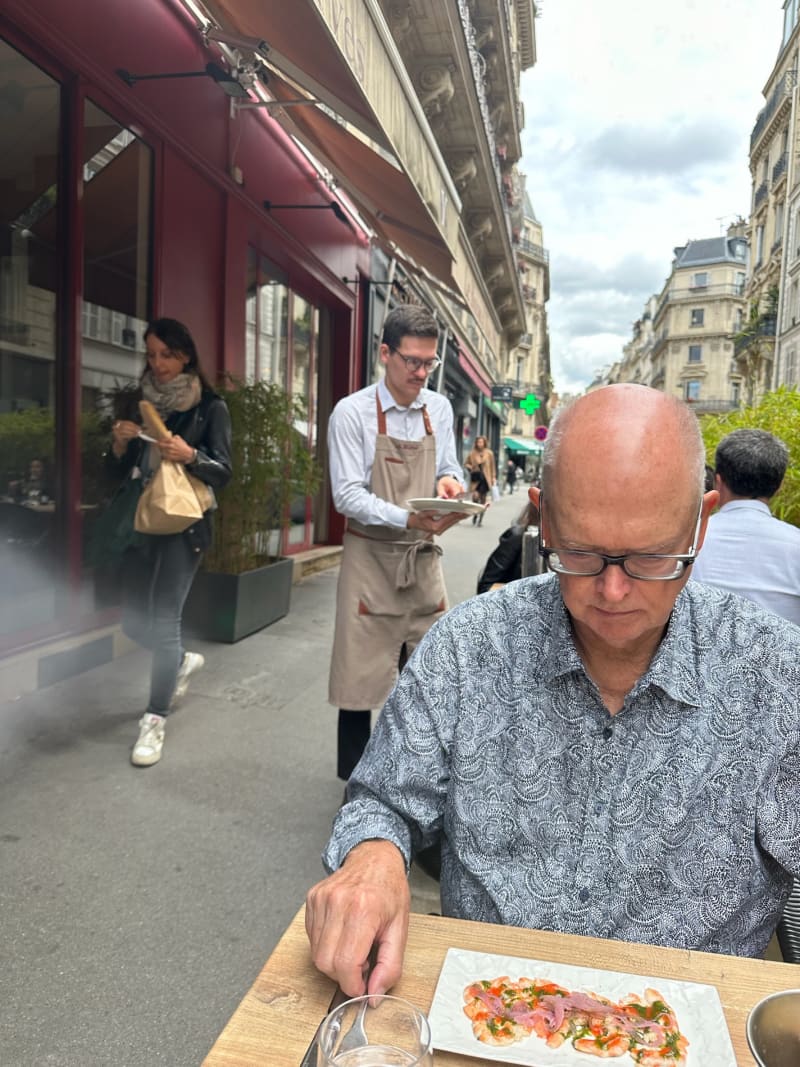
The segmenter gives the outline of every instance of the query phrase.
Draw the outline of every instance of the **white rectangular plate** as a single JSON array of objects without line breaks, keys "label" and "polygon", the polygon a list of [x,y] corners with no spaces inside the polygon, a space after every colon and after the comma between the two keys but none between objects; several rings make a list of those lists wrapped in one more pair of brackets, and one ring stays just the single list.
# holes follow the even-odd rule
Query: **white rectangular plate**
[{"label": "white rectangular plate", "polygon": [[[443,964],[429,1016],[435,1048],[498,1062],[518,1064],[528,1067],[589,1067],[600,1062],[596,1057],[574,1050],[570,1044],[552,1050],[536,1035],[514,1045],[501,1047],[487,1045],[474,1038],[470,1021],[463,1011],[465,987],[476,980],[491,980],[507,974],[514,981],[522,976],[552,980],[574,991],[591,992],[615,1000],[630,993],[641,994],[649,987],[656,989],[675,1012],[681,1031],[690,1043],[686,1062],[689,1067],[737,1067],[718,991],[710,985],[595,969],[531,959],[489,954],[450,947]],[[628,1054],[612,1061],[622,1067],[632,1067],[634,1061]]]},{"label": "white rectangular plate", "polygon": [[443,513],[450,512],[459,512],[467,514],[475,514],[485,511],[487,506],[471,501],[440,498],[415,498],[406,501],[407,506],[413,511],[418,512],[427,511]]}]

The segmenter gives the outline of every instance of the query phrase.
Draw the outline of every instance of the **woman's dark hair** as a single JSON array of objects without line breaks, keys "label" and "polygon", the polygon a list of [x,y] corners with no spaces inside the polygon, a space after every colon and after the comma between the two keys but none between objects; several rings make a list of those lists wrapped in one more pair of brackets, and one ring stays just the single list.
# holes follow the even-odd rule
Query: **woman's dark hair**
[{"label": "woman's dark hair", "polygon": [[189,359],[185,367],[183,372],[195,374],[200,379],[203,389],[211,392],[212,388],[200,366],[196,346],[191,334],[186,326],[179,321],[171,318],[163,317],[151,321],[147,326],[143,336],[145,341],[151,334],[156,337],[172,351],[181,353]]}]

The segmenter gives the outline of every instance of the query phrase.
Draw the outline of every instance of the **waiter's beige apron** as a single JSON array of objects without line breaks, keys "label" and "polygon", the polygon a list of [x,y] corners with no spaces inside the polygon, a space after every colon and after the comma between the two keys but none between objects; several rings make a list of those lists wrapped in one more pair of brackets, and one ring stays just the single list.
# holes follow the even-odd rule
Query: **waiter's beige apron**
[{"label": "waiter's beige apron", "polygon": [[[364,524],[348,518],[337,596],[336,624],[329,682],[329,702],[340,708],[363,710],[381,707],[396,680],[401,649],[405,643],[409,655],[433,623],[447,610],[447,597],[440,560],[441,548],[419,531]],[[378,433],[370,484],[372,493],[404,508],[407,499],[431,496],[436,482],[435,438],[426,408],[422,409],[426,433],[420,442],[400,440],[387,436],[385,415],[376,394]]]}]

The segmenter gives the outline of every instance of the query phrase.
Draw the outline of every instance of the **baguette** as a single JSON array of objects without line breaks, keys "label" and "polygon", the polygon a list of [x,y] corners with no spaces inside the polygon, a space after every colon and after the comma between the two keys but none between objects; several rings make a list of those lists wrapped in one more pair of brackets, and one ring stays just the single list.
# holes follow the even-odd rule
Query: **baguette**
[{"label": "baguette", "polygon": [[140,400],[139,407],[145,430],[147,434],[157,440],[169,439],[172,435],[161,418],[158,412],[152,403],[146,400]]}]

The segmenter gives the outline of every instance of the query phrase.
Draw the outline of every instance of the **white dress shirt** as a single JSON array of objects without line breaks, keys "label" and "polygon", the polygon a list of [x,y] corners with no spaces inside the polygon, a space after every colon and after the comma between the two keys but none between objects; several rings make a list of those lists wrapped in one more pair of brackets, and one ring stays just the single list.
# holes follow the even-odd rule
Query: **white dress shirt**
[{"label": "white dress shirt", "polygon": [[[399,406],[382,380],[340,400],[333,409],[328,428],[329,464],[333,501],[337,511],[366,525],[380,525],[406,528],[409,512],[403,507],[377,497],[369,488],[378,431],[375,396],[377,391],[386,419],[387,435],[400,440],[419,441],[426,435],[422,409],[426,405],[435,439],[436,461],[436,480],[449,474],[462,483],[462,469],[456,455],[453,427],[453,410],[450,402],[443,394],[424,388],[410,406]],[[431,485],[430,496],[435,495],[436,485]]]},{"label": "white dress shirt", "polygon": [[728,502],[709,520],[705,540],[692,571],[692,578],[742,596],[783,617],[796,625],[800,625],[800,529],[774,517],[765,503],[754,499],[740,499]]}]

